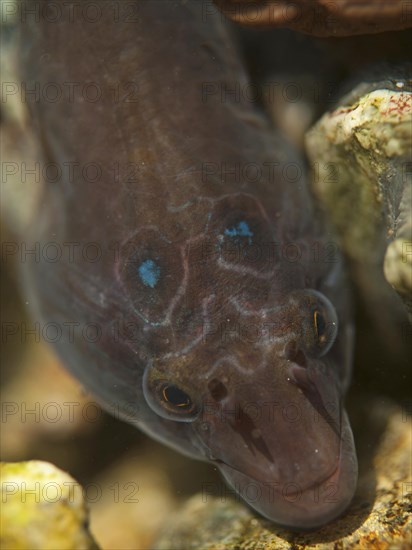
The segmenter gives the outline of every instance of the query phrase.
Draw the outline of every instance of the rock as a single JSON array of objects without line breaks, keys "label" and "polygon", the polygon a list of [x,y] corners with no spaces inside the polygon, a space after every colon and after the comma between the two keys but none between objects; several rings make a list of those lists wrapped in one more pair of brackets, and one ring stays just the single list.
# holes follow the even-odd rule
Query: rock
[{"label": "rock", "polygon": [[412,12],[410,4],[406,3],[402,0],[369,0],[364,2],[356,0],[289,0],[213,0],[227,17],[244,25],[255,27],[284,27],[317,36],[344,36],[373,33],[408,28],[412,26]]},{"label": "rock", "polygon": [[[314,191],[337,230],[344,250],[349,260],[351,274],[374,316],[387,321],[385,326],[403,324],[403,314],[399,308],[401,300],[412,321],[411,295],[412,291],[412,222],[411,215],[412,193],[412,98],[411,65],[407,64],[399,69],[384,67],[364,76],[353,91],[341,100],[338,107],[324,115],[306,135],[307,152],[314,170],[313,186]],[[395,347],[402,347],[399,337]],[[398,293],[400,300],[394,295],[393,288]]]},{"label": "rock", "polygon": [[8,550],[26,550],[30,549],[49,550],[98,550],[98,547],[88,529],[88,511],[84,502],[81,488],[74,479],[49,463],[37,461],[16,463],[2,463],[0,467],[1,477],[2,515],[1,547]]},{"label": "rock", "polygon": [[403,299],[412,323],[412,298],[411,294],[412,284],[412,240],[399,238],[389,244],[385,253],[384,264],[384,270],[385,278],[389,283],[399,294]]},{"label": "rock", "polygon": [[355,422],[355,437],[359,445],[360,475],[358,489],[351,506],[340,519],[316,531],[305,533],[293,533],[256,516],[238,501],[228,497],[224,498],[199,494],[193,497],[170,520],[152,547],[158,550],[168,550],[172,548],[222,550],[226,549],[251,550],[314,549],[318,550],[341,549],[406,549],[412,546],[412,526],[410,520],[412,509],[411,449],[412,445],[411,417],[407,410],[385,399],[369,398],[364,395],[359,395],[352,415]]}]

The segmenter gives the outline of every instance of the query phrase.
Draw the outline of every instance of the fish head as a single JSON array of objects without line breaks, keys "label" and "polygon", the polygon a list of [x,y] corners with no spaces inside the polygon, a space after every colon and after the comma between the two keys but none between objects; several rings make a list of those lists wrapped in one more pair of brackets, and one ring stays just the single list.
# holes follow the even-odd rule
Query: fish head
[{"label": "fish head", "polygon": [[[147,405],[162,422],[157,437],[183,451],[214,463],[227,481],[246,502],[268,519],[291,528],[310,529],[327,523],[342,513],[352,498],[357,484],[357,462],[352,434],[343,404],[350,353],[350,339],[346,314],[339,315],[337,309],[342,308],[342,300],[336,298],[336,305],[320,290],[306,287],[299,265],[294,265],[287,277],[277,276],[278,272],[269,269],[268,256],[262,255],[252,266],[235,257],[234,249],[216,255],[216,247],[205,246],[202,241],[202,252],[213,253],[202,263],[197,245],[184,252],[186,259],[185,292],[180,303],[169,310],[173,331],[167,331],[165,352],[150,355],[143,377],[143,392]],[[258,223],[238,218],[228,221],[222,235],[249,243],[258,230]],[[158,274],[146,260],[139,258],[147,282],[154,281]]]}]

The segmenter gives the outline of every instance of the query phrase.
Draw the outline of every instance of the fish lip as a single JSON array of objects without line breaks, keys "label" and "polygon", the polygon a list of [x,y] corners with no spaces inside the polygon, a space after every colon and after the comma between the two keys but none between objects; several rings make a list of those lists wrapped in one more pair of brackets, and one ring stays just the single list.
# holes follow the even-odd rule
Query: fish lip
[{"label": "fish lip", "polygon": [[[336,467],[331,474],[329,474],[324,478],[322,480],[313,482],[312,484],[304,487],[300,487],[296,490],[288,490],[288,496],[290,497],[297,496],[301,494],[301,492],[306,492],[311,490],[317,487],[325,484],[331,482],[332,479],[337,477],[336,473],[339,473],[341,464],[341,452],[338,459],[338,463]],[[235,471],[243,475],[247,475],[244,472],[219,459],[214,459],[211,461],[221,467],[225,467],[230,470]],[[268,483],[268,480],[262,480],[258,478],[250,476],[250,479],[258,483],[263,484]]]}]

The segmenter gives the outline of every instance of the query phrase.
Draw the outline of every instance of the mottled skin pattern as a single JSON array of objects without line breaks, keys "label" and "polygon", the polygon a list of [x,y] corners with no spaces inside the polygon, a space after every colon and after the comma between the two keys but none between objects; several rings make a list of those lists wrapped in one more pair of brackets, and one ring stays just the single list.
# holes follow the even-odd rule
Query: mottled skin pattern
[{"label": "mottled skin pattern", "polygon": [[[48,243],[77,243],[57,261],[34,262],[25,273],[35,314],[43,323],[56,323],[66,328],[55,347],[67,366],[103,404],[154,437],[193,457],[214,461],[232,486],[258,511],[273,521],[295,528],[313,528],[332,520],[346,508],[356,487],[357,469],[352,434],[341,402],[349,381],[351,358],[351,327],[347,293],[341,278],[342,265],[318,214],[313,210],[301,164],[254,105],[230,96],[223,102],[220,93],[204,95],[204,83],[246,84],[246,76],[221,16],[202,15],[202,2],[136,1],[138,17],[132,22],[114,15],[118,3],[104,2],[98,23],[89,23],[85,17],[61,17],[55,22],[27,17],[22,42],[22,73],[28,86],[67,83],[96,83],[102,95],[97,101],[85,101],[81,93],[58,100],[31,102],[30,110],[45,162],[81,167],[56,182],[48,181],[28,234],[43,247]],[[101,328],[95,343],[80,330],[92,322]],[[223,173],[252,163],[262,174]],[[96,180],[81,169],[93,162],[100,168]],[[300,176],[286,172],[291,163],[298,163]],[[96,249],[101,252],[96,261],[92,261]]]}]

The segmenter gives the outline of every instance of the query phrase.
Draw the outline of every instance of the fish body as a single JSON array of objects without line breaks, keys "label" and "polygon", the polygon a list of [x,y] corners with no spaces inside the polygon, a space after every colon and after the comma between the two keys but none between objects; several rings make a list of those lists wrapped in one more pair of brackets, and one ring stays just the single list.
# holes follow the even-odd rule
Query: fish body
[{"label": "fish body", "polygon": [[34,129],[43,155],[45,179],[38,206],[29,228],[30,246],[39,247],[41,260],[28,264],[25,275],[35,316],[46,326],[62,330],[54,345],[65,364],[108,410],[139,426],[143,431],[186,454],[216,464],[227,480],[251,506],[269,519],[292,528],[314,528],[334,519],[348,506],[356,487],[357,469],[352,433],[342,402],[350,378],[352,331],[348,293],[343,279],[340,255],[309,195],[302,162],[274,130],[256,105],[229,91],[248,84],[247,76],[223,19],[199,2],[163,1],[101,2],[97,22],[68,2],[52,3],[61,7],[60,16],[52,21],[46,1],[38,18],[28,17],[23,25],[22,72],[27,88],[40,92],[29,105]]}]

